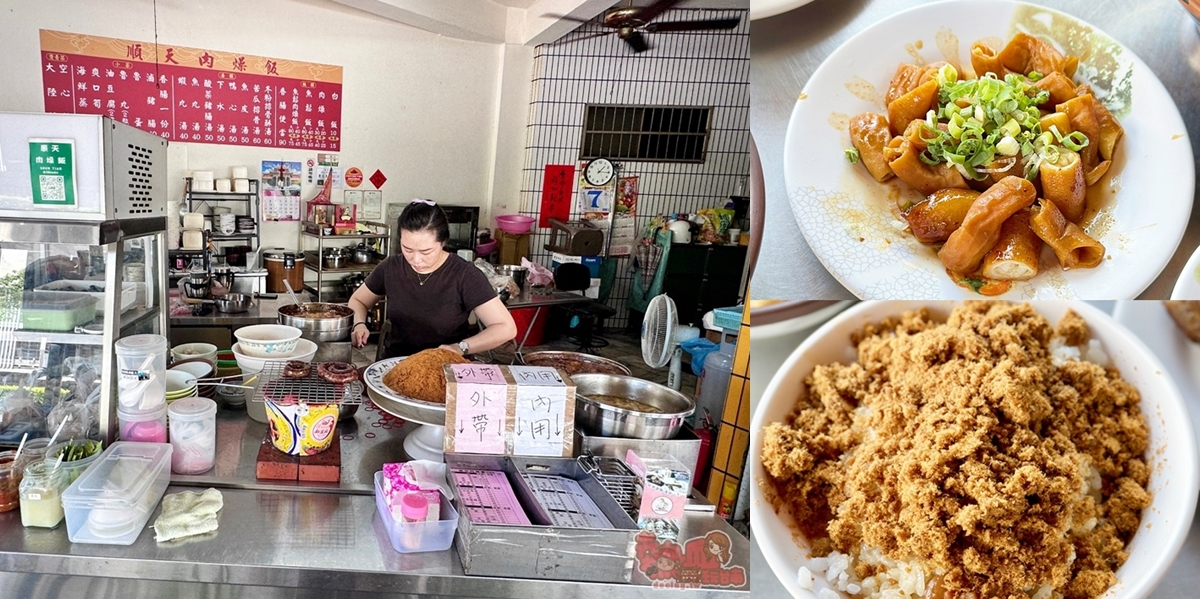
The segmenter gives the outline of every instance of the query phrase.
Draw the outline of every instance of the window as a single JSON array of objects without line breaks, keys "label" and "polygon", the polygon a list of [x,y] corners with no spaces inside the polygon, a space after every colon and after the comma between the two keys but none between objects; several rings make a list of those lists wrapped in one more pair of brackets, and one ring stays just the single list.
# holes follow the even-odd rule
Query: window
[{"label": "window", "polygon": [[704,162],[711,108],[705,107],[631,106],[625,105],[587,105],[581,152],[582,161],[600,157],[638,161],[681,162]]}]

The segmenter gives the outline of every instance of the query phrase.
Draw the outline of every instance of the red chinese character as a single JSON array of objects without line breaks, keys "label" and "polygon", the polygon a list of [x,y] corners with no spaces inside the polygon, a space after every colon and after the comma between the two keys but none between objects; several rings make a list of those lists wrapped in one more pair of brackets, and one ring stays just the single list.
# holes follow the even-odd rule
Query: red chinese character
[{"label": "red chinese character", "polygon": [[277,65],[276,61],[266,61],[265,68],[267,74],[273,74],[278,75],[277,70]]},{"label": "red chinese character", "polygon": [[209,68],[213,68],[214,64],[214,57],[207,52],[206,52],[200,57],[199,57],[198,61],[201,66],[205,66]]},{"label": "red chinese character", "polygon": [[139,43],[127,46],[127,58],[141,60],[143,59],[142,50],[142,45]]},{"label": "red chinese character", "polygon": [[233,60],[233,68],[239,71],[245,71],[246,65],[244,57],[238,57]]},{"label": "red chinese character", "polygon": [[174,58],[174,48],[166,48],[166,54],[164,59],[164,63],[179,64]]}]

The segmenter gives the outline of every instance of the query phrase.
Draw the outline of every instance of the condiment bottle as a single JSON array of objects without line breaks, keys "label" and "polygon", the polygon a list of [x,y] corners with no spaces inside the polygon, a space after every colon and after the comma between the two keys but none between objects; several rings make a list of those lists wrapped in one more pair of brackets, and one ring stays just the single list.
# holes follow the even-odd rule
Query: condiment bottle
[{"label": "condiment bottle", "polygon": [[424,522],[429,510],[429,502],[421,493],[410,492],[402,496],[401,503],[401,510],[404,532],[404,544],[411,549],[416,549],[420,548],[423,527],[418,525]]},{"label": "condiment bottle", "polygon": [[20,484],[20,505],[22,525],[26,527],[56,528],[62,521],[64,517],[61,495],[69,483],[66,469],[60,467],[56,468],[54,463],[43,460],[30,464],[25,468],[23,479]]},{"label": "condiment bottle", "polygon": [[19,486],[22,479],[22,472],[15,458],[16,454],[14,450],[0,452],[0,513],[16,509],[19,505]]}]

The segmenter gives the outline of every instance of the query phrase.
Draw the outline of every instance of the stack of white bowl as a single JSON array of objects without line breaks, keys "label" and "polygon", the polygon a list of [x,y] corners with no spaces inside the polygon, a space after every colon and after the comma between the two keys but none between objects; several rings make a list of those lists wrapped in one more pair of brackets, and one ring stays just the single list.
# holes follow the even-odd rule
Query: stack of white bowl
[{"label": "stack of white bowl", "polygon": [[[302,333],[300,328],[275,324],[263,324],[243,327],[233,332],[238,341],[231,347],[243,375],[244,384],[255,387],[259,375],[266,367],[267,363],[280,363],[291,361],[311,362],[319,348],[315,342],[299,337]],[[259,401],[254,401],[252,389],[245,391],[247,413],[251,418],[260,422],[267,422],[265,405]]]}]

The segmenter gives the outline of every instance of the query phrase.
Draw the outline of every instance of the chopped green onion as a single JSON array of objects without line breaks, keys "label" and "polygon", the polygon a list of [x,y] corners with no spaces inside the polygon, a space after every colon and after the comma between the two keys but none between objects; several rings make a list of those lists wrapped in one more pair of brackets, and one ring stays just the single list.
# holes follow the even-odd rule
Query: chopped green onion
[{"label": "chopped green onion", "polygon": [[996,144],[996,151],[1005,156],[1015,156],[1022,150],[1020,145],[1013,136],[1009,135],[1004,137],[1001,141]]},{"label": "chopped green onion", "polygon": [[939,69],[936,78],[939,87],[943,87],[947,85],[958,81],[958,74],[956,69],[950,64],[947,64]]},{"label": "chopped green onion", "polygon": [[846,148],[845,151],[846,158],[848,159],[851,164],[857,164],[860,159],[860,155],[859,151],[855,148]]},{"label": "chopped green onion", "polygon": [[1028,79],[1031,81],[1038,81],[1042,79],[1043,75],[1036,71],[1031,71],[1028,75]]},{"label": "chopped green onion", "polygon": [[1079,131],[1075,131],[1060,140],[1065,148],[1078,152],[1089,144],[1089,140],[1086,135]]},{"label": "chopped green onion", "polygon": [[985,283],[983,280],[978,279],[970,277],[965,277],[961,282],[969,286],[973,292],[978,293]]}]

